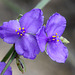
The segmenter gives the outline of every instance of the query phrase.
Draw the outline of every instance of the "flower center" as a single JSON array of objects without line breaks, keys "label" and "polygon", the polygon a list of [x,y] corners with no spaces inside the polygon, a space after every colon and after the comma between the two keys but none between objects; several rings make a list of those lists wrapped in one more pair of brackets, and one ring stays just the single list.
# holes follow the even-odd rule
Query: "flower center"
[{"label": "flower center", "polygon": [[26,32],[24,28],[23,26],[23,28],[19,28],[18,31],[16,28],[15,32],[22,37],[23,35],[24,37],[25,32]]},{"label": "flower center", "polygon": [[52,36],[49,38],[48,38],[47,42],[59,42],[59,38],[58,40],[59,35],[58,37],[56,32],[56,35]]}]

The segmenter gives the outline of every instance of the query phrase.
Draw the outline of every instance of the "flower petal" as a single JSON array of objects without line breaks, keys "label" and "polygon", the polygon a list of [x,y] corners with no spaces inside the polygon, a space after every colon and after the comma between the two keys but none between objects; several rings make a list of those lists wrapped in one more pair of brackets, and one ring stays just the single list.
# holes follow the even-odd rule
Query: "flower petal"
[{"label": "flower petal", "polygon": [[19,36],[17,35],[11,34],[6,35],[3,39],[3,41],[10,44],[14,44],[17,40],[18,38],[19,40]]},{"label": "flower petal", "polygon": [[68,56],[68,51],[66,47],[65,47],[61,41],[60,42],[54,43],[48,43],[47,46],[47,52],[50,58],[55,61],[59,63],[64,63],[66,60]]},{"label": "flower petal", "polygon": [[20,40],[15,43],[15,49],[18,54],[22,55],[26,58],[31,59],[35,59],[36,55],[40,52],[36,39],[34,36],[27,34],[25,36],[20,39],[18,39]]},{"label": "flower petal", "polygon": [[3,39],[4,37],[3,33],[5,32],[1,31],[4,29],[1,27],[0,28],[0,38]]},{"label": "flower petal", "polygon": [[42,25],[43,23],[43,15],[42,17],[43,13],[40,9],[32,9],[32,10],[23,15],[23,17],[21,17],[20,21],[19,21],[21,25],[21,27],[24,27],[27,33],[35,34]]},{"label": "flower petal", "polygon": [[41,51],[41,52],[45,51],[46,39],[46,37],[47,39],[46,34],[44,30],[44,27],[41,27],[36,35],[37,40],[39,47]]},{"label": "flower petal", "polygon": [[8,35],[12,35],[12,34],[16,35],[16,34],[15,30],[21,27],[20,26],[20,25],[18,21],[16,20],[11,20],[8,22],[4,22],[2,27],[1,25],[0,28],[0,34],[4,36],[2,37],[6,37]]},{"label": "flower petal", "polygon": [[16,20],[10,20],[9,22],[5,22],[4,21],[3,26],[0,27],[0,36],[3,40],[4,38],[4,41],[10,44],[16,43],[15,42],[17,39],[18,38],[20,37],[16,34],[15,30],[19,28],[20,26],[19,22]]},{"label": "flower petal", "polygon": [[15,30],[20,28],[20,25],[18,21],[16,20],[11,20],[8,22],[4,22],[3,24],[3,28],[7,29],[8,31],[8,29],[10,30],[12,30],[10,29]]},{"label": "flower petal", "polygon": [[52,15],[47,22],[46,27],[46,31],[48,36],[51,36],[56,33],[59,35],[57,36],[61,36],[66,26],[66,19],[58,13],[56,13]]},{"label": "flower petal", "polygon": [[20,55],[23,55],[24,52],[23,47],[23,43],[24,43],[21,38],[17,40],[15,44],[15,48],[16,52]]}]

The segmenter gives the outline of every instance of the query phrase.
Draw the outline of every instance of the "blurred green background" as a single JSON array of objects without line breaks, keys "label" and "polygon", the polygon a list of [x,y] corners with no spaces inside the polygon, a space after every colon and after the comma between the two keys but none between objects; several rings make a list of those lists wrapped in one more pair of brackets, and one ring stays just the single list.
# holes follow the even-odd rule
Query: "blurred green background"
[{"label": "blurred green background", "polygon": [[[69,40],[70,42],[71,43],[65,46],[67,46],[69,51],[69,55],[67,60],[65,64],[60,64],[53,61],[44,53],[40,53],[35,60],[32,60],[26,59],[22,57],[24,59],[26,66],[27,69],[25,73],[23,74],[19,71],[16,65],[15,60],[14,60],[12,64],[11,64],[13,72],[13,75],[75,75],[75,0],[50,0],[46,6],[42,9],[43,12],[45,17],[44,20],[45,25],[46,23],[49,18],[53,13],[57,12],[64,16],[66,18],[67,22],[67,26],[64,33],[63,32],[63,36]],[[29,11],[35,7],[41,0],[0,0],[0,24],[1,26],[3,22],[16,19],[17,18],[19,14],[23,14]],[[2,59],[7,52],[11,47],[13,45],[6,44],[5,41],[4,43],[2,39],[0,39],[0,60]]]}]

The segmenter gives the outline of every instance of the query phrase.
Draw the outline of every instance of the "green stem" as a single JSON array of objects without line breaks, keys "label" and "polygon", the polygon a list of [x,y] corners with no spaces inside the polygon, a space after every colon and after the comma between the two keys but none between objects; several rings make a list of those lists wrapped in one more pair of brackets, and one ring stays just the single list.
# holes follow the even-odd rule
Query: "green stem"
[{"label": "green stem", "polygon": [[7,64],[3,70],[1,74],[2,75],[4,74],[6,70],[9,66],[15,57],[16,56],[16,52],[15,50]]},{"label": "green stem", "polygon": [[11,47],[11,48],[4,57],[1,62],[6,62],[7,61],[9,57],[12,53],[14,50],[14,46]]},{"label": "green stem", "polygon": [[42,0],[34,7],[37,8],[42,9],[52,0]]}]

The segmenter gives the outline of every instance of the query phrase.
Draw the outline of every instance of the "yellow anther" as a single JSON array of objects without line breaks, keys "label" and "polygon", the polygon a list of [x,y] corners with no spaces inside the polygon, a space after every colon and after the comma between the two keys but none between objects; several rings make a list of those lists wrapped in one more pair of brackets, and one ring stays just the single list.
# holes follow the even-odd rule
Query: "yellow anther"
[{"label": "yellow anther", "polygon": [[58,39],[57,42],[59,41]]},{"label": "yellow anther", "polygon": [[20,32],[16,33],[19,34],[19,33]]},{"label": "yellow anther", "polygon": [[24,30],[24,26],[22,29]]},{"label": "yellow anther", "polygon": [[23,35],[21,34],[20,34],[21,36]]},{"label": "yellow anther", "polygon": [[17,28],[15,31],[17,32]]},{"label": "yellow anther", "polygon": [[53,40],[55,40],[54,38]]},{"label": "yellow anther", "polygon": [[57,36],[57,33],[56,34]]},{"label": "yellow anther", "polygon": [[53,38],[57,36],[52,36]]},{"label": "yellow anther", "polygon": [[45,23],[44,26],[46,26]]},{"label": "yellow anther", "polygon": [[57,38],[59,37],[58,35]]},{"label": "yellow anther", "polygon": [[21,28],[18,29],[21,30]]},{"label": "yellow anther", "polygon": [[25,32],[24,30],[23,32]]}]

